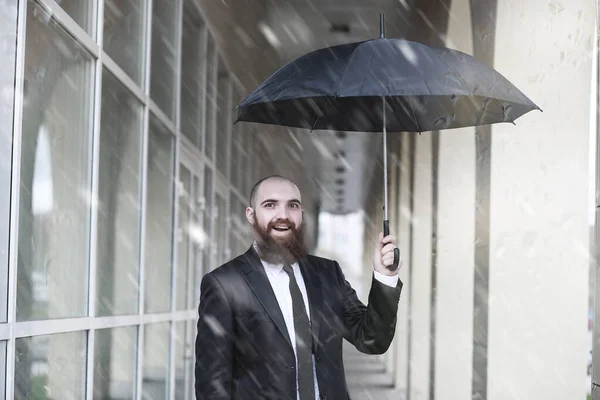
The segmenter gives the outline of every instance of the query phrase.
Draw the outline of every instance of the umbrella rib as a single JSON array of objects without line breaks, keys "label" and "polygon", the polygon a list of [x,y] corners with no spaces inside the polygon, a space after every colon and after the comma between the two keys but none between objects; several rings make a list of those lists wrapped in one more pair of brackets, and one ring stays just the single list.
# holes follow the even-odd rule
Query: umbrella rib
[{"label": "umbrella rib", "polygon": [[411,110],[413,114],[413,119],[416,125],[419,132],[421,132],[421,128],[420,127],[414,111],[414,108],[412,102],[412,96],[408,96],[410,105],[411,106]]},{"label": "umbrella rib", "polygon": [[335,97],[339,97],[340,87],[346,75],[348,69],[354,57],[359,46],[366,42],[362,42],[357,45],[353,50],[347,63],[344,69],[344,71],[336,89],[335,94],[334,92]]},{"label": "umbrella rib", "polygon": [[[449,64],[440,56],[438,56],[438,59],[444,63],[448,69],[456,74],[456,76],[461,83],[462,86],[466,93],[469,93],[468,86],[461,75],[456,71],[456,69],[451,68]],[[450,53],[447,50],[443,52],[446,53]]]},{"label": "umbrella rib", "polygon": [[507,115],[503,106],[499,103],[497,99],[489,97],[500,107],[504,116],[514,125],[516,125],[514,121]]}]

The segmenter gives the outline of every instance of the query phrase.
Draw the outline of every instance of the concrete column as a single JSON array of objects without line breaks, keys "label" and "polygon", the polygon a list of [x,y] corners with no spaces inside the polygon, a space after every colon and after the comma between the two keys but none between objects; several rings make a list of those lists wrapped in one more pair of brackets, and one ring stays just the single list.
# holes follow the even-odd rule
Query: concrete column
[{"label": "concrete column", "polygon": [[428,132],[421,135],[414,133],[416,142],[415,163],[414,200],[412,217],[413,225],[411,264],[411,286],[418,289],[411,291],[411,320],[410,345],[411,349],[410,360],[410,375],[409,394],[411,400],[429,400],[430,358],[430,327],[431,305],[431,282],[432,218],[432,167],[431,146],[432,134]]},{"label": "concrete column", "polygon": [[394,381],[397,388],[408,388],[409,334],[410,326],[409,317],[412,288],[411,279],[411,249],[412,191],[412,183],[413,173],[412,162],[414,155],[412,145],[414,141],[410,135],[402,135],[401,142],[399,174],[400,174],[399,210],[398,217],[399,221],[398,238],[398,244],[403,262],[399,275],[404,284],[398,308],[397,327],[394,342],[397,359],[396,363]]},{"label": "concrete column", "polygon": [[[388,143],[388,195],[388,205],[389,209],[388,213],[388,217],[390,221],[390,233],[396,236],[397,240],[399,239],[399,221],[398,214],[399,206],[398,195],[399,193],[397,184],[399,172],[399,163],[400,141],[398,136],[390,136]],[[396,367],[397,361],[397,353],[393,344],[385,354],[386,358],[386,370],[392,374]],[[398,242],[396,245],[399,246]]]},{"label": "concrete column", "polygon": [[574,0],[567,3],[550,3],[540,0],[521,2],[498,0],[494,66],[543,109],[544,113],[531,113],[518,120],[515,127],[509,123],[492,127],[490,220],[489,331],[487,399],[491,400],[532,399],[584,399],[586,395],[586,378],[589,246],[588,194],[589,176],[588,172],[590,137],[590,103],[592,52],[594,36],[595,1],[591,0]]},{"label": "concrete column", "polygon": [[[473,338],[474,245],[475,238],[475,128],[465,128],[449,131],[441,131],[438,162],[437,247],[437,281],[435,316],[435,352],[434,369],[435,383],[434,387],[435,399],[471,399]],[[456,0],[451,3],[446,42],[446,46],[472,55],[472,39],[470,19],[470,8],[468,0]]]}]

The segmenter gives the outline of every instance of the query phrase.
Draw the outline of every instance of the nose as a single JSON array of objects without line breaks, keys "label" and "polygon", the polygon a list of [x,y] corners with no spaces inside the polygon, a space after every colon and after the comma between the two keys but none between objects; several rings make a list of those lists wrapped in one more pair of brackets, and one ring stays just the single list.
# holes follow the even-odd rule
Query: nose
[{"label": "nose", "polygon": [[276,219],[289,219],[289,208],[284,205],[280,206],[279,206],[277,210]]}]

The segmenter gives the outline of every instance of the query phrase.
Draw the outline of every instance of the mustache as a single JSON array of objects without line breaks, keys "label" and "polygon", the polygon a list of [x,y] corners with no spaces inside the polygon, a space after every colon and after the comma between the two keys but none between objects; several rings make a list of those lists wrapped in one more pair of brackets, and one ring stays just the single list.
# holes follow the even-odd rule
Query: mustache
[{"label": "mustache", "polygon": [[292,221],[288,220],[290,219],[284,218],[286,219],[279,219],[275,221],[271,221],[267,226],[267,229],[270,230],[277,226],[283,225],[295,230],[296,228]]}]

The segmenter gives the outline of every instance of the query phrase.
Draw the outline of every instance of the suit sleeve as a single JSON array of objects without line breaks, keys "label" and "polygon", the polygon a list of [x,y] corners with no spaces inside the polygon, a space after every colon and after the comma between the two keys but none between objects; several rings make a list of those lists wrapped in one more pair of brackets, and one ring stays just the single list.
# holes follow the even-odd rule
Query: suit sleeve
[{"label": "suit sleeve", "polygon": [[335,269],[341,290],[344,313],[345,338],[361,352],[368,354],[382,354],[386,352],[392,341],[395,333],[399,298],[403,284],[399,279],[395,287],[389,286],[378,280],[372,274],[372,281],[368,299],[368,305],[364,305],[359,299],[355,291],[345,278],[339,264],[335,261]]},{"label": "suit sleeve", "polygon": [[217,278],[208,273],[202,278],[200,302],[198,310],[199,316],[197,324],[197,334],[195,348],[196,359],[195,364],[195,388],[196,400],[231,400],[231,394],[233,361],[233,325],[232,310],[222,287]]}]

